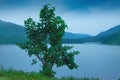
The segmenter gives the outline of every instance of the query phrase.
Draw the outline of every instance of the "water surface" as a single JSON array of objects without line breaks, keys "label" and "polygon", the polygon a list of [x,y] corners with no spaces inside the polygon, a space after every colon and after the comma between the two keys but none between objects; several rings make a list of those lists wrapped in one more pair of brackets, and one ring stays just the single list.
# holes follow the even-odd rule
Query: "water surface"
[{"label": "water surface", "polygon": [[[98,77],[102,80],[118,80],[116,79],[120,78],[120,46],[114,46],[99,44],[85,43],[87,44],[66,44],[68,45],[72,45],[75,47],[72,49],[80,51],[80,53],[79,55],[75,57],[75,61],[79,66],[80,67],[76,70],[69,70],[66,66],[59,68],[54,67],[54,69],[57,73],[56,76],[59,77],[67,76],[82,77]],[[1,65],[6,68],[13,67],[14,69],[21,70],[19,69],[26,71],[39,71],[41,68],[39,64],[32,66],[31,65],[31,61],[34,56],[31,58],[28,56],[26,55],[28,54],[15,45],[0,45],[0,65]]]}]

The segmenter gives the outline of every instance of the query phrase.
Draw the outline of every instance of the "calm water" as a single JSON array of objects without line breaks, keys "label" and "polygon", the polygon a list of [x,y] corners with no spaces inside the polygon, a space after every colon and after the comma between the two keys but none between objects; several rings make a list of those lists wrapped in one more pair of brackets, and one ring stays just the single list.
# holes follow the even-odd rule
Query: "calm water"
[{"label": "calm water", "polygon": [[[99,44],[85,43],[87,44],[69,44],[74,46],[74,48],[72,49],[80,51],[80,53],[79,55],[75,57],[75,61],[79,66],[80,67],[76,70],[69,70],[66,66],[59,68],[54,67],[54,70],[58,72],[57,73],[56,76],[59,77],[66,76],[83,77],[98,77],[102,80],[118,80],[116,79],[120,78],[120,46],[111,46]],[[31,66],[31,61],[34,56],[31,58],[27,56],[27,53],[26,53],[18,47],[15,45],[0,45],[0,65],[1,65],[6,68],[13,67],[14,69],[21,70],[19,69],[26,71],[37,71],[41,68],[39,64],[37,65]]]}]

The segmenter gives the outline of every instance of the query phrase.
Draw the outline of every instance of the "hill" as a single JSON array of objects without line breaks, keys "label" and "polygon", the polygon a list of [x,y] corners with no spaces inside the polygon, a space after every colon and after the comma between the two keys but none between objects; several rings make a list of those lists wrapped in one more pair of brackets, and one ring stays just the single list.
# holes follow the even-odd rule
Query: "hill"
[{"label": "hill", "polygon": [[102,42],[108,38],[109,38],[119,32],[120,32],[120,25],[118,25],[112,28],[110,28],[110,29],[100,33],[96,36],[94,37],[94,41]]},{"label": "hill", "polygon": [[18,25],[8,22],[0,21],[0,44],[13,44],[19,42],[24,41],[26,36],[25,35],[25,30],[23,26]]},{"label": "hill", "polygon": [[[120,29],[120,25],[118,25],[114,27],[102,32],[97,35],[92,37],[82,38],[81,41],[84,42],[100,42],[106,44],[112,42],[113,43],[114,41],[114,45],[116,43],[117,44],[118,43],[119,39],[120,35],[119,37]],[[117,43],[116,42],[117,40]]]},{"label": "hill", "polygon": [[120,45],[120,32],[119,32],[117,33],[116,33],[107,38],[103,41],[103,44],[109,44],[116,45]]},{"label": "hill", "polygon": [[[22,26],[12,23],[8,22],[0,21],[0,44],[15,44],[19,42],[22,42],[26,40],[25,28]],[[76,34],[68,32],[67,31],[63,37],[63,41],[64,43],[68,43],[69,41],[76,42],[76,40],[80,38],[85,38],[90,36],[86,34]]]}]

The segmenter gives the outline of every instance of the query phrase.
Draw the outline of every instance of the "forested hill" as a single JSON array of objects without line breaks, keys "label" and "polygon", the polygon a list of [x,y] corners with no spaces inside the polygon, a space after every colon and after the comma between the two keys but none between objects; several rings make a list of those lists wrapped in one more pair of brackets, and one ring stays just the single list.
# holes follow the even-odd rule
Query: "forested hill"
[{"label": "forested hill", "polygon": [[0,21],[0,44],[12,44],[26,40],[25,39],[25,30],[23,26],[18,25],[8,22]]},{"label": "forested hill", "polygon": [[116,45],[120,45],[120,30],[119,32],[112,35],[107,38],[102,42],[105,44],[109,44]]},{"label": "forested hill", "polygon": [[110,30],[107,30],[98,34],[98,35],[91,37],[90,37],[79,39],[83,42],[100,42],[106,44],[116,44],[120,43],[119,40],[120,42],[120,25],[118,25],[114,27],[109,29]]},{"label": "forested hill", "polygon": [[115,34],[120,32],[120,25],[118,25],[112,28],[110,28],[110,29],[100,33],[96,36],[95,35],[96,40],[101,41],[102,42],[108,38],[112,37],[113,35],[117,35]]},{"label": "forested hill", "polygon": [[[0,44],[15,44],[19,42],[22,42],[26,40],[25,28],[22,26],[12,23],[8,22],[0,21]],[[68,43],[68,39],[73,41],[74,40],[76,39],[89,37],[89,35],[85,34],[76,34],[68,32],[67,31],[63,37],[63,39],[64,39],[66,40],[62,40],[67,43]]]}]

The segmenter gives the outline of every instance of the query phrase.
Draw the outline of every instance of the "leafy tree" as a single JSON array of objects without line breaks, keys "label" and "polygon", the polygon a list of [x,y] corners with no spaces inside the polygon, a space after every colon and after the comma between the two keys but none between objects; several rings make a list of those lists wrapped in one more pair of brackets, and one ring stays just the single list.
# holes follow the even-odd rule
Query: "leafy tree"
[{"label": "leafy tree", "polygon": [[[19,43],[20,48],[24,49],[28,54],[30,56],[35,55],[40,62],[41,60],[42,66],[42,70],[40,72],[44,75],[50,77],[54,77],[55,73],[52,69],[54,64],[58,67],[62,66],[67,65],[69,69],[73,69],[78,67],[74,61],[74,56],[79,54],[79,52],[77,51],[71,51],[69,50],[73,47],[71,46],[63,46],[62,43],[62,37],[64,34],[67,27],[67,26],[62,18],[58,16],[55,16],[55,12],[54,14],[55,9],[54,7],[50,7],[48,4],[44,6],[42,10],[41,8],[40,15],[40,21],[38,22],[33,21],[33,19],[31,18],[27,19],[24,23],[25,23],[25,27],[28,40],[27,42],[20,44]],[[36,64],[37,62],[37,60],[35,59],[33,59],[33,63],[31,64]]]}]

